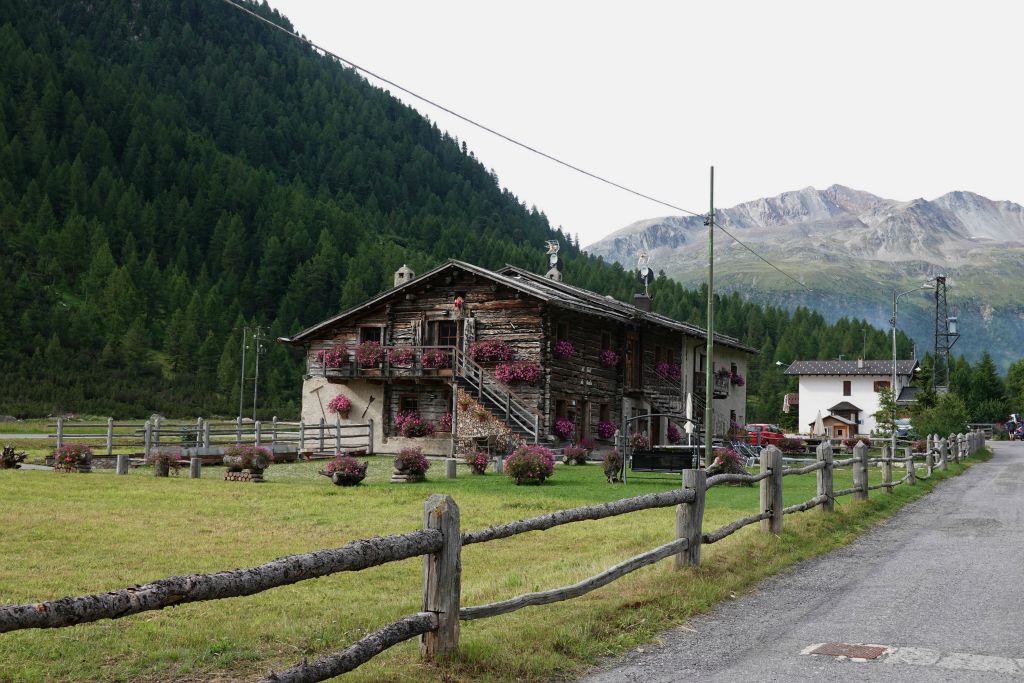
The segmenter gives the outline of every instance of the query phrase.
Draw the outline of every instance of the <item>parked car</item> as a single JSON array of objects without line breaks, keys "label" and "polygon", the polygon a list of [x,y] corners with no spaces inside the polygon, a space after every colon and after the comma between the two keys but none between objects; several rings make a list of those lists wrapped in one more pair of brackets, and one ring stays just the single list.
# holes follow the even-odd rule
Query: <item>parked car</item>
[{"label": "parked car", "polygon": [[780,440],[784,438],[784,434],[778,425],[758,423],[756,424],[748,424],[744,427],[747,433],[747,441],[760,446],[777,444]]}]

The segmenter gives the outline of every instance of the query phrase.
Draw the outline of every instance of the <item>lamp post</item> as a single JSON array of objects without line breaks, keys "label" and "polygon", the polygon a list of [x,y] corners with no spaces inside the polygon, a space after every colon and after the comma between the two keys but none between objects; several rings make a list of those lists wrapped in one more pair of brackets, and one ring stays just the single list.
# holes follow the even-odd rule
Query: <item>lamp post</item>
[{"label": "lamp post", "polygon": [[890,322],[892,330],[892,380],[891,385],[892,399],[891,432],[891,445],[890,458],[895,457],[896,451],[896,404],[897,396],[896,392],[897,374],[897,349],[896,342],[897,320],[897,309],[899,299],[906,295],[920,290],[933,289],[933,285],[926,283],[920,286],[897,294],[894,289],[893,296],[893,310]]}]

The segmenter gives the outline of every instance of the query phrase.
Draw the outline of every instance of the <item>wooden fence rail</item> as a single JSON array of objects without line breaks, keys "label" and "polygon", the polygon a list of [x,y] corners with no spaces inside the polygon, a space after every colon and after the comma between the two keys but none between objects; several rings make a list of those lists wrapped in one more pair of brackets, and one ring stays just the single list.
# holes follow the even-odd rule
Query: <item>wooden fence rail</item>
[{"label": "wooden fence rail", "polygon": [[[458,504],[448,495],[434,494],[424,504],[424,529],[403,534],[354,541],[342,547],[288,556],[248,569],[165,578],[145,585],[108,592],[32,604],[0,606],[0,633],[27,628],[57,628],[193,602],[243,596],[339,572],[354,571],[418,556],[424,556],[423,611],[382,627],[341,651],[272,675],[265,682],[319,682],[351,670],[393,645],[421,635],[421,655],[428,659],[450,655],[458,649],[460,621],[491,617],[529,607],[577,598],[643,567],[675,555],[677,568],[699,564],[701,545],[718,542],[748,525],[760,523],[762,532],[781,534],[784,516],[820,507],[822,512],[832,511],[836,497],[853,494],[865,499],[871,490],[916,482],[915,456],[908,447],[903,459],[885,451],[877,464],[905,463],[907,473],[901,480],[868,486],[866,444],[856,444],[853,458],[834,462],[831,442],[822,442],[816,449],[817,463],[803,468],[783,468],[782,452],[774,446],[762,450],[759,475],[723,475],[707,478],[704,470],[684,470],[681,489],[551,513],[475,531],[461,532]],[[676,506],[675,539],[572,585],[524,594],[490,604],[461,607],[461,547],[587,520],[594,520],[672,505]],[[702,533],[703,511],[708,490],[718,484],[760,483],[760,511],[708,533]],[[966,458],[984,446],[984,437],[978,433],[933,437],[923,459],[930,475],[936,453],[941,467],[949,457]],[[818,495],[806,501],[783,508],[782,489],[784,475],[816,474]],[[834,467],[853,466],[856,486],[838,491],[832,489]]]}]

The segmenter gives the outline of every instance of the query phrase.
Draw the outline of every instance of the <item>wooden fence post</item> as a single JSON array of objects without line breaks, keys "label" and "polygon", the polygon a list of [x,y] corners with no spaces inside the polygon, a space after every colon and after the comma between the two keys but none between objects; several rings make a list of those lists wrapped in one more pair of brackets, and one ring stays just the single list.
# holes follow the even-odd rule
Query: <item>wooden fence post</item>
[{"label": "wooden fence post", "polygon": [[[888,484],[892,483],[893,464],[892,460],[895,456],[895,452],[889,444],[882,446],[882,454],[883,460],[882,464],[883,483]],[[882,489],[888,494],[893,494],[893,486],[886,486]]]},{"label": "wooden fence post", "polygon": [[204,447],[203,439],[206,422],[202,416],[197,417],[196,423],[194,443],[195,447]]},{"label": "wooden fence post", "polygon": [[927,475],[929,476],[933,473],[934,467],[934,457],[930,448],[926,453],[925,459]]},{"label": "wooden fence post", "polygon": [[440,552],[424,556],[424,587],[423,610],[437,614],[438,626],[436,631],[428,632],[421,637],[421,655],[429,659],[451,655],[457,651],[459,640],[459,620],[461,577],[461,537],[459,508],[450,496],[434,493],[427,499],[424,509],[424,529],[439,529],[443,536],[443,545]]},{"label": "wooden fence post", "polygon": [[112,417],[107,417],[106,442],[106,456],[113,456],[113,431],[114,433],[113,425],[114,421]]},{"label": "wooden fence post", "polygon": [[446,470],[446,478],[451,479],[456,479],[456,472],[457,460],[454,458],[446,458],[445,462]]},{"label": "wooden fence post", "polygon": [[197,479],[201,477],[201,465],[202,461],[200,456],[192,456],[190,460],[189,473],[189,477],[193,479]]},{"label": "wooden fence post", "polygon": [[939,446],[940,468],[942,470],[948,470],[948,445],[946,439],[943,438],[939,440]]},{"label": "wooden fence post", "polygon": [[129,456],[126,454],[120,454],[116,456],[116,475],[127,475],[129,467]]},{"label": "wooden fence post", "polygon": [[301,453],[304,448],[305,432],[305,427],[304,420],[300,418],[299,426],[298,431],[298,446],[297,450]]},{"label": "wooden fence post", "polygon": [[241,443],[242,435],[242,419],[240,415],[236,419],[236,443]]},{"label": "wooden fence post", "polygon": [[862,441],[858,441],[853,450],[853,455],[855,459],[853,466],[853,479],[854,487],[858,489],[853,495],[854,500],[864,501],[868,499],[868,481],[867,458],[868,446]]},{"label": "wooden fence post", "polygon": [[824,496],[825,500],[822,504],[820,508],[822,512],[834,512],[833,463],[833,454],[831,444],[826,441],[822,441],[816,448],[817,461],[825,463],[824,467],[816,472],[817,484],[817,496]]},{"label": "wooden fence post", "polygon": [[341,430],[340,415],[336,416],[335,435],[335,454],[339,454],[341,451]]},{"label": "wooden fence post", "polygon": [[152,421],[147,420],[144,425],[144,457],[149,458],[152,442]]},{"label": "wooden fence post", "polygon": [[319,425],[319,452],[325,452],[325,436],[326,422],[324,417],[321,417]]},{"label": "wooden fence post", "polygon": [[261,421],[258,420],[254,422],[254,444],[258,446],[262,443],[262,428]]},{"label": "wooden fence post", "polygon": [[675,557],[675,568],[679,569],[686,566],[699,566],[700,562],[702,539],[702,528],[706,491],[706,471],[702,469],[683,469],[682,474],[682,488],[695,491],[694,502],[689,504],[678,504],[676,512],[676,538],[688,538],[688,545],[686,549],[678,553]]},{"label": "wooden fence post", "polygon": [[955,433],[951,433],[948,438],[948,442],[949,451],[952,456],[954,463],[959,463],[959,450],[957,442],[957,437]]},{"label": "wooden fence post", "polygon": [[367,422],[368,428],[368,449],[367,451],[368,455],[374,455],[374,432],[375,430],[374,421],[371,417]]},{"label": "wooden fence post", "polygon": [[272,430],[271,441],[272,445],[277,445],[278,429],[278,419],[276,415],[272,417]]},{"label": "wooden fence post", "polygon": [[209,448],[211,445],[211,436],[210,432],[211,430],[209,421],[204,421],[203,425],[202,438],[202,446],[205,448]]},{"label": "wooden fence post", "polygon": [[966,436],[962,433],[960,433],[957,438],[958,440],[958,449],[960,453],[960,460],[966,459],[968,455],[966,440]]},{"label": "wooden fence post", "polygon": [[764,533],[780,534],[783,528],[782,481],[782,451],[772,445],[762,450],[760,456],[761,472],[770,471],[772,475],[760,481],[760,505],[762,513],[772,513],[769,518],[760,520],[760,530]]},{"label": "wooden fence post", "polygon": [[162,416],[157,415],[151,430],[151,444],[158,447],[160,443],[160,434],[162,426]]},{"label": "wooden fence post", "polygon": [[917,481],[917,477],[915,467],[913,461],[913,450],[911,446],[907,446],[904,450],[904,454],[908,458],[907,463],[907,471],[908,483],[911,485],[916,485]]},{"label": "wooden fence post", "polygon": [[57,448],[63,447],[64,437],[64,417],[58,417],[56,424],[56,442]]}]

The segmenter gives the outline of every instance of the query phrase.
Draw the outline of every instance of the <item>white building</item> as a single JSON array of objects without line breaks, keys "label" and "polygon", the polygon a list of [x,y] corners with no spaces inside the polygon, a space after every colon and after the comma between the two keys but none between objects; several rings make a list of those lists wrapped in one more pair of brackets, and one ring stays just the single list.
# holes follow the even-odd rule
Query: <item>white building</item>
[{"label": "white building", "polygon": [[[889,388],[892,382],[892,360],[853,361],[829,360],[824,361],[797,361],[790,365],[785,374],[799,376],[799,431],[813,435],[826,435],[832,438],[848,438],[860,434],[869,435],[878,428],[873,416],[879,409],[879,393],[882,388]],[[899,360],[896,365],[896,394],[898,398],[910,382],[918,364],[916,360]]]}]

